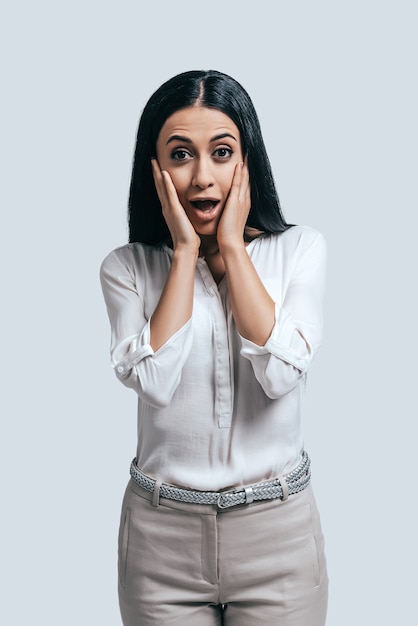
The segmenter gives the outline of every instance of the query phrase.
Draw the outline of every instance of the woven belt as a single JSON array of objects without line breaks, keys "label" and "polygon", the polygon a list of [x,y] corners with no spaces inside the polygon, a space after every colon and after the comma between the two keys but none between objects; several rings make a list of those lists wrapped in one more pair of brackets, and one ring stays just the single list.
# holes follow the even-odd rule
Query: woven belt
[{"label": "woven belt", "polygon": [[[179,488],[164,483],[159,486],[159,496],[165,498],[182,502],[209,505],[216,505],[221,509],[243,504],[248,504],[254,501],[270,500],[278,498],[285,500],[287,496],[302,491],[308,486],[311,477],[310,468],[310,459],[304,450],[301,461],[296,468],[289,473],[273,480],[262,482],[252,485],[219,492],[205,492]],[[131,462],[130,475],[136,483],[149,492],[153,493],[157,484],[156,480],[147,476],[138,468],[135,459]]]}]

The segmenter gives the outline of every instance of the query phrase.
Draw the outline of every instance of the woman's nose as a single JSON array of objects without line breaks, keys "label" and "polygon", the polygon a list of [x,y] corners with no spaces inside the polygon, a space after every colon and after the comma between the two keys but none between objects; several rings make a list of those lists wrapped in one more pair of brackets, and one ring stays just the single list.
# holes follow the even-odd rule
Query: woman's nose
[{"label": "woman's nose", "polygon": [[211,165],[206,159],[201,159],[196,160],[195,166],[193,171],[192,184],[193,187],[197,187],[201,189],[205,189],[209,187],[213,186],[214,182]]}]

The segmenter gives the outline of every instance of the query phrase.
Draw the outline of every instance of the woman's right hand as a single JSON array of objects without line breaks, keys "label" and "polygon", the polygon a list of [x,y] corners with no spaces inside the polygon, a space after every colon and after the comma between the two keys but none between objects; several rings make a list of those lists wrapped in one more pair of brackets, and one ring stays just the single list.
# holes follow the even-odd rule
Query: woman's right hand
[{"label": "woman's right hand", "polygon": [[150,319],[150,344],[155,353],[163,345],[191,319],[193,308],[194,285],[196,265],[200,244],[200,239],[188,218],[180,202],[175,188],[168,171],[162,171],[157,160],[153,158],[152,164],[155,185],[161,203],[163,215],[169,229],[173,244],[173,256],[171,265],[164,288],[157,306]]},{"label": "woman's right hand", "polygon": [[187,216],[183,207],[180,202],[175,188],[169,173],[161,170],[158,161],[152,158],[152,165],[154,180],[158,196],[161,203],[163,216],[166,222],[170,232],[174,249],[185,249],[189,248],[195,252],[199,250],[201,241]]}]

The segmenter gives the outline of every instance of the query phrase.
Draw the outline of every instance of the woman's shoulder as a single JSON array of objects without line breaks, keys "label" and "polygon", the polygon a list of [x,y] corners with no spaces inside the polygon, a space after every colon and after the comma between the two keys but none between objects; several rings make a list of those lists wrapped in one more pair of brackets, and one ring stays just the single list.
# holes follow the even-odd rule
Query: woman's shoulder
[{"label": "woman's shoulder", "polygon": [[259,239],[262,246],[269,249],[284,248],[287,250],[298,250],[302,252],[312,246],[316,246],[325,247],[325,241],[323,235],[318,231],[311,227],[303,225],[296,225],[288,228],[285,231],[268,235],[261,236]]},{"label": "woman's shoulder", "polygon": [[165,244],[157,245],[150,245],[138,242],[133,242],[117,247],[107,254],[101,263],[100,272],[114,271],[123,268],[129,270],[133,270],[139,266],[146,266],[156,258],[168,254]]}]

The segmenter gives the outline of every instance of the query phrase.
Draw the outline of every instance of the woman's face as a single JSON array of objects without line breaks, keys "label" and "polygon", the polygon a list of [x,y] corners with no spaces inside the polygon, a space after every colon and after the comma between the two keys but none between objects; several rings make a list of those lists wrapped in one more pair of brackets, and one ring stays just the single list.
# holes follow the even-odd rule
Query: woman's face
[{"label": "woman's face", "polygon": [[232,120],[219,110],[195,106],[191,106],[177,111],[167,119],[159,134],[156,147],[157,157],[161,170],[166,170],[170,175],[177,192],[180,202],[197,233],[204,235],[216,234],[217,226],[226,202],[230,190],[236,164],[243,161],[243,157],[239,130]]}]

